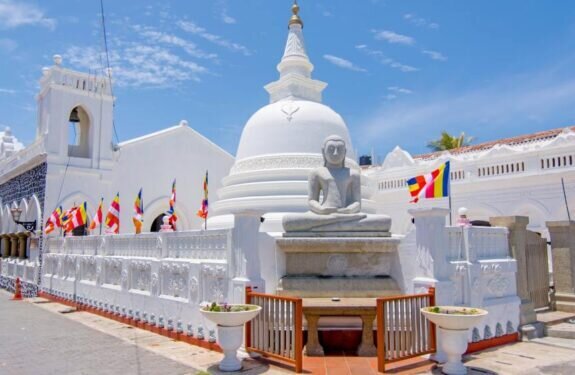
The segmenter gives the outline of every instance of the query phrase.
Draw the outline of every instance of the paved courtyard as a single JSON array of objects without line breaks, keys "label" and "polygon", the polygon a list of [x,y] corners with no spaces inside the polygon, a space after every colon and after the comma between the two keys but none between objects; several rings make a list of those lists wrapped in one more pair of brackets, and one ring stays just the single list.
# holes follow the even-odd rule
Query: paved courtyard
[{"label": "paved courtyard", "polygon": [[[220,374],[216,366],[222,355],[107,319],[85,312],[78,312],[63,305],[39,298],[18,302],[10,301],[10,295],[0,290],[0,375],[86,374],[206,374]],[[575,340],[552,338],[545,338],[505,346],[467,356],[466,364],[472,368],[469,374],[575,374]],[[375,374],[375,358],[361,358],[335,354],[324,358],[304,358],[305,373],[334,375],[341,374]],[[422,374],[440,374],[440,368],[421,357],[389,366],[389,373]],[[251,359],[244,361],[245,367],[241,374],[290,374],[289,368]]]}]

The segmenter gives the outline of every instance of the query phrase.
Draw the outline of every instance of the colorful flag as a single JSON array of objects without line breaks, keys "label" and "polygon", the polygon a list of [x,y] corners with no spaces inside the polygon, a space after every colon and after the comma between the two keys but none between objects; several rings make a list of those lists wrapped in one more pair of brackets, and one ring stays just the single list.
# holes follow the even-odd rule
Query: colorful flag
[{"label": "colorful flag", "polygon": [[103,198],[101,198],[101,200],[95,215],[94,216],[89,228],[90,230],[94,230],[97,226],[102,224],[103,212]]},{"label": "colorful flag", "polygon": [[204,194],[204,198],[202,201],[200,210],[198,210],[197,215],[205,220],[207,219],[208,215],[208,171],[206,171],[206,173],[203,185]]},{"label": "colorful flag", "polygon": [[53,211],[46,223],[44,231],[45,231],[45,235],[50,233],[57,227],[61,227],[62,225],[61,221],[62,211],[62,207],[60,206]]},{"label": "colorful flag", "polygon": [[134,212],[133,221],[135,228],[135,233],[137,234],[141,233],[141,229],[143,224],[143,216],[144,214],[142,196],[142,188],[141,188],[138,194],[134,203]]},{"label": "colorful flag", "polygon": [[120,226],[120,207],[119,192],[111,203],[106,217],[105,225],[109,232],[116,234],[120,233],[119,232]]},{"label": "colorful flag", "polygon": [[437,169],[428,174],[417,176],[408,180],[407,182],[411,196],[415,198],[410,202],[414,203],[418,201],[420,197],[431,198],[449,197],[450,162],[447,161]]},{"label": "colorful flag", "polygon": [[71,223],[71,226],[70,224],[72,230],[76,228],[81,226],[86,225],[87,221],[87,202],[85,202],[77,208],[74,212],[69,223]]},{"label": "colorful flag", "polygon": [[73,214],[77,208],[78,207],[74,206],[73,207],[64,212],[61,217],[61,226],[64,230],[64,234],[72,230],[71,227],[71,222]]},{"label": "colorful flag", "polygon": [[175,224],[178,219],[176,214],[175,214],[176,192],[176,179],[174,179],[172,186],[171,199],[170,197],[169,205],[169,209],[166,213],[169,217],[169,223],[175,231]]}]

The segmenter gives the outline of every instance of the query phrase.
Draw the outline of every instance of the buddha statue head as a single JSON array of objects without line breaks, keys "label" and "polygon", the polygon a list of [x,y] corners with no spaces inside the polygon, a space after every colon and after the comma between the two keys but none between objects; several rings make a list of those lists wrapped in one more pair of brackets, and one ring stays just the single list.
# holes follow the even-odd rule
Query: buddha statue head
[{"label": "buddha statue head", "polygon": [[326,138],[323,145],[322,150],[324,161],[324,166],[329,167],[341,168],[345,167],[346,147],[345,142],[343,138],[337,135],[331,135]]}]

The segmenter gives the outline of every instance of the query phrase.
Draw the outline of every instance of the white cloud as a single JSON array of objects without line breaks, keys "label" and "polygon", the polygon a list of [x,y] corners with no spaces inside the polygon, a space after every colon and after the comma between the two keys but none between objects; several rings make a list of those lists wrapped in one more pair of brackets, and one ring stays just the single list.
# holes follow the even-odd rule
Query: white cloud
[{"label": "white cloud", "polygon": [[240,44],[233,42],[229,41],[218,35],[213,34],[208,32],[205,28],[199,26],[191,21],[177,21],[176,25],[185,31],[191,33],[209,41],[215,44],[235,52],[239,52],[247,56],[251,55],[251,51],[246,47]]},{"label": "white cloud", "polygon": [[409,14],[404,14],[403,18],[412,24],[413,24],[420,27],[426,27],[432,29],[437,29],[439,28],[439,24],[427,20],[424,18],[416,16],[418,15],[407,13]]},{"label": "white cloud", "polygon": [[[156,45],[148,45],[135,42],[125,42],[116,40],[115,45],[110,54],[110,61],[114,83],[122,87],[144,87],[148,86],[159,87],[174,87],[183,82],[191,80],[200,81],[200,76],[209,73],[208,69],[192,61],[183,59],[166,48]],[[74,46],[67,49],[64,56],[69,63],[79,69],[102,72],[104,58],[101,52],[94,47]]]},{"label": "white cloud", "polygon": [[404,88],[395,86],[391,86],[387,88],[390,91],[401,94],[412,94],[413,92],[414,91]]},{"label": "white cloud", "polygon": [[382,64],[401,71],[406,73],[411,72],[419,71],[419,69],[415,67],[409,65],[403,64],[397,61],[385,56],[381,51],[377,50],[373,50],[369,48],[364,44],[359,44],[361,45],[356,45],[356,49],[357,49],[366,54],[374,58]]},{"label": "white cloud", "polygon": [[339,57],[328,54],[324,54],[326,55],[323,55],[324,59],[325,59],[331,63],[341,68],[342,68],[354,71],[362,72],[366,72],[366,69],[360,67],[356,65],[350,61]]},{"label": "white cloud", "polygon": [[229,14],[228,4],[228,0],[218,0],[216,4],[219,12],[219,16],[222,22],[226,23],[227,24],[236,24],[237,20]]},{"label": "white cloud", "polygon": [[55,19],[46,17],[43,11],[34,5],[23,1],[4,0],[0,0],[0,29],[11,29],[16,27],[29,25],[32,26],[40,26],[45,27],[51,30],[55,29],[57,23]]},{"label": "white cloud", "polygon": [[0,94],[15,94],[16,92],[16,91],[12,89],[0,88]]},{"label": "white cloud", "polygon": [[191,56],[204,59],[217,59],[217,54],[213,53],[208,53],[202,50],[194,43],[174,35],[157,31],[150,27],[138,25],[134,25],[133,28],[141,36],[155,42],[176,46],[181,48]]},{"label": "white cloud", "polygon": [[412,45],[415,43],[415,39],[412,37],[396,33],[392,31],[386,30],[381,31],[377,30],[371,30],[374,34],[375,39],[380,40],[384,40],[389,43],[396,44]]},{"label": "white cloud", "polygon": [[439,61],[446,61],[449,59],[441,53],[437,51],[429,50],[422,50],[422,53],[430,57],[431,59]]},{"label": "white cloud", "polygon": [[384,99],[389,100],[393,100],[397,98],[397,95],[393,94],[388,94],[384,96]]},{"label": "white cloud", "polygon": [[224,12],[221,14],[221,18],[224,23],[229,24],[234,24],[237,22],[236,19],[228,15],[228,14]]},{"label": "white cloud", "polygon": [[[426,96],[419,95],[412,100],[396,101],[381,106],[356,129],[357,133],[361,134],[359,147],[365,147],[382,142],[390,149],[397,144],[407,147],[422,147],[442,129],[455,132],[464,131],[468,134],[486,140],[496,139],[502,137],[502,129],[514,129],[515,134],[519,134],[542,129],[571,125],[572,120],[575,116],[575,109],[572,105],[572,99],[575,95],[575,76],[571,73],[555,68],[533,74],[525,74],[494,81],[493,84],[462,92],[430,93]],[[413,129],[417,129],[417,134],[413,134]]]}]

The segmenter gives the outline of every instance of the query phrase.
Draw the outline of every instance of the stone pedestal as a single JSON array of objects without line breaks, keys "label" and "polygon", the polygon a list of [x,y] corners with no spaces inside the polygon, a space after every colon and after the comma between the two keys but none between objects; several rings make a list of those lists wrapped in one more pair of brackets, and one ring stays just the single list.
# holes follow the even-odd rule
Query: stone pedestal
[{"label": "stone pedestal", "polygon": [[[532,325],[537,322],[534,306],[530,298],[527,277],[527,226],[529,222],[529,218],[525,216],[502,216],[500,217],[493,217],[489,220],[492,226],[505,227],[509,230],[509,236],[508,234],[510,254],[517,262],[516,282],[517,294],[521,300],[520,311],[520,326],[530,325],[526,327],[528,332],[532,332]],[[522,326],[518,329],[522,332]]]},{"label": "stone pedestal", "polygon": [[278,294],[305,297],[376,297],[401,293],[396,281],[390,276],[399,243],[399,239],[381,237],[365,238],[319,237],[309,238],[285,237],[277,240],[276,245],[286,254],[286,275],[279,281]]},{"label": "stone pedestal", "polygon": [[553,265],[553,273],[555,289],[555,306],[558,311],[575,312],[575,221],[553,221],[546,223],[550,234],[552,251]]}]

